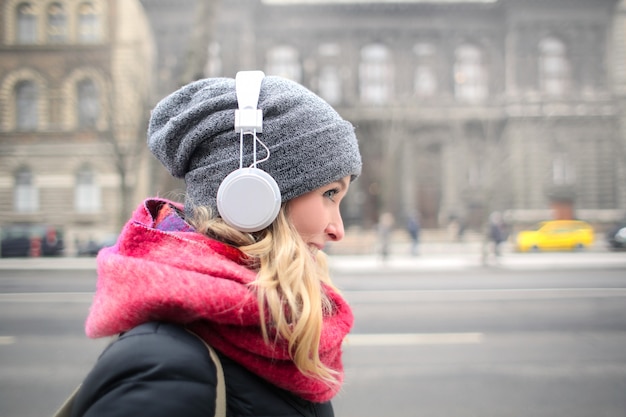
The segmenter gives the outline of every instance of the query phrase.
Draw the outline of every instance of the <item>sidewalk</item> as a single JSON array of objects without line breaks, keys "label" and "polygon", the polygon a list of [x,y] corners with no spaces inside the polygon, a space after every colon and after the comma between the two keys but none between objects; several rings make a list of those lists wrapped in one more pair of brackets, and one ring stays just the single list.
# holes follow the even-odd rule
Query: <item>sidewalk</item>
[{"label": "sidewalk", "polygon": [[0,258],[0,275],[2,274],[1,270],[61,270],[65,269],[74,270],[96,270],[96,262],[95,257],[40,257],[38,258]]},{"label": "sidewalk", "polygon": [[[563,269],[622,269],[626,272],[626,252],[611,252],[599,247],[580,252],[522,253],[512,252],[509,247],[504,247],[502,256],[498,258],[491,256],[483,263],[480,242],[454,243],[439,242],[419,245],[419,256],[410,256],[408,246],[400,245],[394,246],[393,251],[385,262],[379,255],[374,253],[356,254],[329,254],[329,264],[331,269],[339,273],[377,273],[385,271],[405,272],[412,271],[456,271],[471,268],[496,268],[516,270]],[[0,258],[0,275],[2,270],[23,269],[41,270],[50,269],[64,269],[95,270],[96,262],[94,257],[47,257],[45,258]]]},{"label": "sidewalk", "polygon": [[555,252],[523,253],[515,252],[510,243],[503,243],[501,250],[502,256],[496,257],[491,254],[484,260],[482,254],[483,244],[480,240],[475,239],[462,242],[448,242],[442,241],[419,244],[418,256],[410,256],[410,247],[408,243],[396,243],[392,248],[390,256],[384,261],[380,255],[372,252],[362,255],[330,255],[330,267],[338,272],[365,273],[387,271],[403,272],[416,271],[457,271],[472,268],[496,268],[514,270],[569,269],[622,269],[626,272],[626,251],[618,252],[609,251],[602,242],[598,242],[592,247],[587,250],[574,252]]},{"label": "sidewalk", "polygon": [[329,263],[331,270],[341,273],[379,273],[384,271],[391,272],[431,271],[458,271],[473,268],[495,268],[511,270],[573,269],[623,269],[626,274],[626,252],[599,252],[519,253],[505,253],[500,257],[496,258],[491,256],[484,263],[479,249],[478,250],[472,253],[426,254],[413,257],[406,255],[391,255],[385,261],[379,256],[370,255],[338,256],[330,256]]}]

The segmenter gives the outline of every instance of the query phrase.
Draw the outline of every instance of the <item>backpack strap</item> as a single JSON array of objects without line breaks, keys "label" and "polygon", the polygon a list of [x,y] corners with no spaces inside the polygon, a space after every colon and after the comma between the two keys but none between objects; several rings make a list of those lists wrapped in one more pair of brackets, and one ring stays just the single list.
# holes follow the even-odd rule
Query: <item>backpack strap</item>
[{"label": "backpack strap", "polygon": [[80,390],[81,384],[79,384],[70,395],[53,415],[53,417],[70,417],[73,404],[76,396],[79,390]]},{"label": "backpack strap", "polygon": [[225,378],[221,362],[215,350],[203,339],[198,335],[187,328],[186,330],[190,333],[197,337],[205,346],[209,352],[209,354],[216,367],[217,386],[216,389],[216,402],[215,417],[226,417],[226,399]]}]

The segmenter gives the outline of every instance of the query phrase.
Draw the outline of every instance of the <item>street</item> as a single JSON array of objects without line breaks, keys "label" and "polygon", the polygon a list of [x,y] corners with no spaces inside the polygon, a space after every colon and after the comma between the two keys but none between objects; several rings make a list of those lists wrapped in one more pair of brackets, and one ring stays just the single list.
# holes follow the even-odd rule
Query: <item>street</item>
[{"label": "street", "polygon": [[[360,270],[352,274],[344,262],[343,268],[335,268],[335,281],[354,308],[356,322],[345,348],[346,384],[334,403],[337,417],[408,417],[471,416],[490,417],[517,416],[626,417],[626,268],[598,266],[567,268],[545,266],[525,269],[487,268],[480,267],[437,269]],[[0,417],[30,417],[50,415],[87,373],[108,340],[88,340],[83,333],[83,324],[95,285],[95,270],[89,268],[25,269],[3,269],[0,274]]]},{"label": "street", "polygon": [[539,416],[626,416],[626,275],[623,270],[532,271],[524,272],[475,270],[470,272],[438,273],[414,276],[398,275],[382,279],[374,276],[341,277],[337,280],[352,303],[357,321],[351,341],[346,349],[347,383],[343,394],[335,403],[337,415],[348,417],[383,416]]}]

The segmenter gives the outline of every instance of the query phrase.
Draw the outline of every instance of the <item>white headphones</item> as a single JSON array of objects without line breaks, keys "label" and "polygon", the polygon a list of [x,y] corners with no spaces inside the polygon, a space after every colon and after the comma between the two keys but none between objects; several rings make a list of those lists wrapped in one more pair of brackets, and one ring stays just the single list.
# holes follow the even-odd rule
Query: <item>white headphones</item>
[{"label": "white headphones", "polygon": [[[240,133],[240,167],[228,175],[219,186],[217,194],[217,204],[218,212],[226,223],[240,231],[249,233],[261,230],[270,225],[278,215],[281,204],[281,195],[278,185],[271,175],[257,167],[258,163],[269,159],[269,148],[257,138],[257,133],[262,133],[263,118],[262,110],[257,108],[262,80],[266,75],[261,71],[241,71],[236,74],[236,91],[239,109],[235,111],[235,131]],[[251,166],[244,168],[243,164],[244,134],[252,135],[253,143],[253,162]],[[267,155],[263,160],[257,162],[257,141],[265,148]]]}]

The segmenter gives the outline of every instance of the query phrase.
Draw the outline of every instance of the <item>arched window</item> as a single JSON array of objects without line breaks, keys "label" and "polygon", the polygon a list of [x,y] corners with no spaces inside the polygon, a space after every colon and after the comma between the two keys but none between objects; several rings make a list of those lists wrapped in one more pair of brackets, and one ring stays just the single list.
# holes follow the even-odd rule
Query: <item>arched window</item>
[{"label": "arched window", "polygon": [[26,167],[22,167],[15,173],[14,180],[15,184],[14,189],[14,211],[21,213],[29,213],[36,212],[39,208],[39,198],[37,188],[35,187],[33,175],[30,169]]},{"label": "arched window", "polygon": [[88,213],[99,212],[101,209],[101,193],[100,188],[96,182],[95,174],[89,166],[83,166],[77,171],[76,176],[75,201],[75,210],[80,213]]},{"label": "arched window", "polygon": [[576,176],[574,167],[570,159],[566,153],[562,152],[558,152],[553,156],[552,165],[552,177],[554,185],[567,185],[574,184]]},{"label": "arched window", "polygon": [[542,40],[539,44],[539,76],[540,90],[544,93],[553,96],[560,96],[565,93],[569,84],[570,71],[565,46],[560,40],[550,37]]},{"label": "arched window", "polygon": [[77,110],[78,127],[83,128],[88,128],[95,127],[100,113],[99,95],[95,83],[89,79],[85,79],[77,82]]},{"label": "arched window", "polygon": [[62,4],[58,3],[52,3],[48,6],[47,15],[47,36],[48,42],[55,43],[64,43],[67,39],[67,14]]},{"label": "arched window", "polygon": [[437,90],[437,80],[434,69],[432,66],[424,64],[418,64],[415,69],[414,80],[414,89],[416,96],[424,98],[430,97],[434,96]]},{"label": "arched window", "polygon": [[390,99],[392,94],[393,76],[393,72],[390,53],[386,46],[378,44],[365,46],[361,51],[361,60],[359,68],[359,87],[361,99],[363,102],[371,104],[382,104],[387,103]]},{"label": "arched window", "polygon": [[299,60],[299,53],[295,48],[287,46],[280,46],[269,49],[267,56],[267,71],[268,75],[278,75],[292,80],[297,82],[301,82],[301,74],[302,72]]},{"label": "arched window", "polygon": [[414,91],[416,96],[423,98],[434,96],[438,88],[438,82],[436,74],[434,58],[435,58],[435,48],[430,43],[419,43],[414,46],[413,50],[416,56],[417,62],[414,73]]},{"label": "arched window", "polygon": [[16,11],[16,37],[17,43],[24,44],[32,44],[37,42],[37,18],[34,7],[32,3],[25,2],[18,5]]},{"label": "arched window", "polygon": [[458,48],[455,53],[454,82],[455,80],[455,95],[458,100],[468,102],[478,102],[484,100],[488,94],[486,69],[483,60],[483,54],[481,50],[473,45],[463,45]]},{"label": "arched window", "polygon": [[338,68],[333,65],[326,65],[321,68],[319,73],[318,88],[319,95],[329,103],[332,104],[337,104],[341,102],[342,98],[340,73],[339,73]]},{"label": "arched window", "polygon": [[101,26],[100,17],[96,10],[95,6],[90,2],[84,2],[79,4],[78,9],[78,41],[81,43],[94,43],[100,41]]},{"label": "arched window", "polygon": [[328,102],[331,104],[339,104],[342,100],[342,83],[340,71],[341,53],[341,48],[339,44],[332,42],[323,43],[318,46],[318,63],[317,86],[317,93]]},{"label": "arched window", "polygon": [[38,94],[37,87],[33,81],[26,80],[18,82],[15,87],[15,100],[16,122],[16,126],[18,130],[35,130],[38,125]]}]

